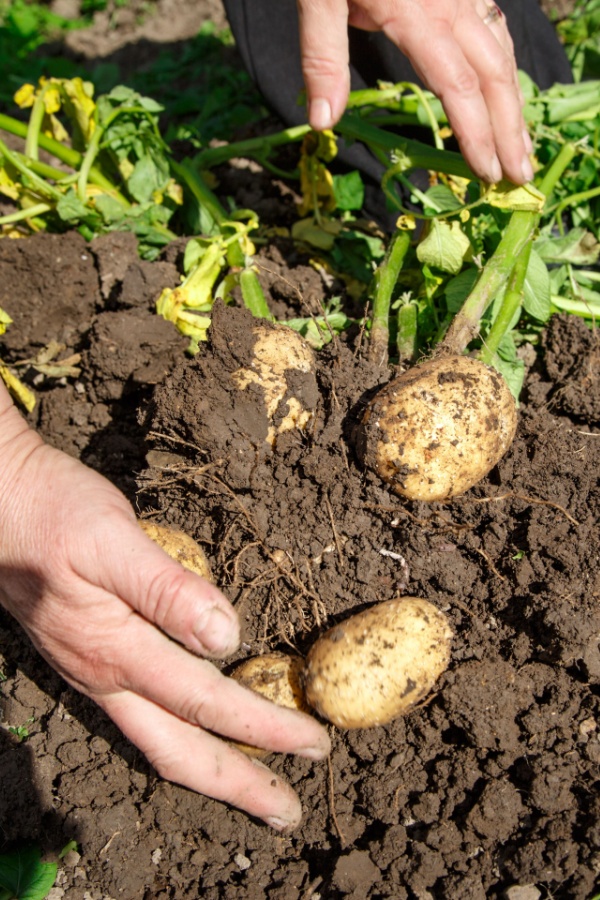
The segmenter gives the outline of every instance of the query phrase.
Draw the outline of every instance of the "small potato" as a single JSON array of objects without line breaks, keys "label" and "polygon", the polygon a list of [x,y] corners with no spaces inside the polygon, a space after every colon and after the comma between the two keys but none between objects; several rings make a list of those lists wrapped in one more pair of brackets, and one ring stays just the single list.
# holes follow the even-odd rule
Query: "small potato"
[{"label": "small potato", "polygon": [[[256,692],[277,705],[306,712],[308,708],[304,696],[302,684],[303,660],[297,656],[275,651],[264,655],[248,659],[239,665],[233,672],[231,677],[246,687]],[[246,744],[233,742],[236,747],[251,756],[258,757],[266,756],[269,751]]]},{"label": "small potato", "polygon": [[256,385],[264,391],[265,410],[269,423],[267,442],[274,446],[278,435],[295,428],[304,430],[313,418],[318,395],[318,390],[315,375],[315,360],[314,351],[301,335],[289,327],[282,324],[261,321],[254,326],[253,333],[255,338],[254,358],[251,366],[239,369],[231,375],[240,390]]},{"label": "small potato", "polygon": [[460,494],[474,485],[502,458],[513,440],[517,422],[515,402],[503,377],[494,369],[472,358],[452,356],[437,358],[416,366],[390,382],[371,400],[364,413],[358,436],[357,451],[364,464],[375,471],[396,493],[413,500],[442,501]]},{"label": "small potato", "polygon": [[325,718],[340,728],[366,728],[384,724],[408,712],[427,695],[449,663],[452,632],[444,614],[428,601],[413,597],[405,597],[380,603],[336,625],[317,640],[308,653],[304,675],[306,701]]},{"label": "small potato", "polygon": [[149,520],[137,520],[140,526],[151,540],[157,544],[173,559],[177,561],[185,568],[213,583],[214,581],[208,560],[202,548],[187,534],[169,527],[157,524]]}]

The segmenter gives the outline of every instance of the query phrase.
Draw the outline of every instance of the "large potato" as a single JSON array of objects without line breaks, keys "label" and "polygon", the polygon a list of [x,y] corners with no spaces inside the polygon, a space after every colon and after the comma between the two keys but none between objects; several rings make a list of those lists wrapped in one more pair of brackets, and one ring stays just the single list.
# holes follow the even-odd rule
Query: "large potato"
[{"label": "large potato", "polygon": [[188,534],[163,525],[159,525],[149,520],[137,520],[140,526],[149,538],[157,544],[173,559],[177,561],[187,569],[214,583],[210,565],[202,548]]},{"label": "large potato", "polygon": [[399,494],[414,500],[441,501],[462,493],[474,485],[501,459],[513,440],[517,422],[515,402],[503,377],[494,369],[472,358],[452,356],[434,359],[414,367],[389,383],[371,400],[364,413],[358,436],[357,449],[365,465],[374,470]]},{"label": "large potato", "polygon": [[319,638],[308,653],[304,674],[305,700],[325,718],[341,728],[366,728],[384,724],[406,713],[427,695],[449,663],[452,632],[445,615],[429,602],[415,597],[405,597],[380,603],[338,624]]},{"label": "large potato", "polygon": [[315,374],[315,359],[313,350],[300,334],[283,324],[260,321],[252,328],[255,339],[254,358],[251,365],[239,369],[232,374],[232,378],[242,391],[253,385],[259,386],[264,393],[265,412],[269,422],[267,440],[273,447],[279,434],[294,429],[305,429],[313,418],[318,392]]},{"label": "large potato", "polygon": [[[298,656],[275,651],[243,661],[230,676],[241,684],[280,706],[303,711],[308,711],[302,687],[302,676],[304,661]],[[268,751],[243,743],[235,742],[235,746],[251,756],[260,757],[267,755]]]}]

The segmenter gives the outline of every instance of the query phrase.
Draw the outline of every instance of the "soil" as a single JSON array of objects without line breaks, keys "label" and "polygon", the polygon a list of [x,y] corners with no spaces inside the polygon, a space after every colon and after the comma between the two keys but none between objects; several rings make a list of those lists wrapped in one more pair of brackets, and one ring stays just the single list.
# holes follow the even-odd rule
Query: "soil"
[{"label": "soil", "polygon": [[[284,838],[238,811],[159,779],[144,759],[97,707],[66,685],[38,656],[19,627],[1,611],[0,850],[31,839],[51,856],[72,840],[78,845],[63,858],[51,900],[242,900],[384,900],[482,900],[486,898],[588,900],[600,886],[600,727],[600,482],[600,340],[579,318],[554,316],[536,353],[530,349],[516,439],[506,456],[479,485],[447,504],[412,503],[391,493],[355,458],[355,425],[369,395],[392,374],[368,363],[362,334],[350,332],[317,354],[316,383],[296,382],[293,391],[316,409],[305,431],[286,431],[269,445],[261,391],[234,389],[231,374],[246,364],[253,349],[252,320],[237,306],[216,308],[208,346],[193,360],[185,355],[186,340],[153,312],[160,289],[177,284],[182,242],[169,246],[157,262],[140,262],[132,236],[108,235],[89,244],[76,233],[0,241],[0,304],[15,321],[3,339],[2,356],[10,362],[32,358],[53,340],[82,357],[80,376],[55,380],[26,368],[39,400],[29,419],[47,441],[106,475],[124,491],[142,515],[183,528],[204,546],[218,581],[242,617],[245,641],[234,662],[270,649],[306,651],[320,632],[368,604],[402,595],[424,596],[447,614],[454,632],[451,664],[424,705],[387,726],[346,732],[332,728],[333,753],[325,764],[272,756],[268,764],[297,788],[306,813],[297,832]],[[261,277],[272,309],[279,318],[314,311],[335,291],[283,238],[261,252]],[[222,173],[221,190],[238,198],[260,193],[262,218],[284,214],[291,196],[268,176],[239,169]],[[22,741],[7,730],[23,724],[30,734]]]}]

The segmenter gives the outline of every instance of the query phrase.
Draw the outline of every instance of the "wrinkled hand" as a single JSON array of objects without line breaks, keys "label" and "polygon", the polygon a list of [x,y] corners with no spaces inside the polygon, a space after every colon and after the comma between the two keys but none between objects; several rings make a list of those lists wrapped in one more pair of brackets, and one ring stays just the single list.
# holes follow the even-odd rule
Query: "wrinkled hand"
[{"label": "wrinkled hand", "polygon": [[464,157],[474,172],[487,182],[498,182],[503,175],[515,183],[522,183],[534,177],[530,161],[531,142],[522,117],[522,103],[512,42],[503,15],[486,25],[483,21],[493,3],[486,0],[298,0],[301,46],[310,124],[318,130],[332,127],[343,114],[349,89],[347,24],[367,31],[382,31],[409,59],[424,84],[440,98]]},{"label": "wrinkled hand", "polygon": [[125,498],[110,482],[72,458],[43,444],[5,400],[0,417],[0,600],[22,625],[44,657],[72,685],[96,701],[165,778],[242,808],[280,830],[297,826],[302,812],[295,792],[263,765],[259,765],[214,735],[222,735],[270,749],[320,759],[330,751],[327,733],[313,718],[294,711],[281,709],[222,675],[204,656],[224,657],[236,650],[240,632],[235,612],[221,592],[168,557],[141,531]]}]

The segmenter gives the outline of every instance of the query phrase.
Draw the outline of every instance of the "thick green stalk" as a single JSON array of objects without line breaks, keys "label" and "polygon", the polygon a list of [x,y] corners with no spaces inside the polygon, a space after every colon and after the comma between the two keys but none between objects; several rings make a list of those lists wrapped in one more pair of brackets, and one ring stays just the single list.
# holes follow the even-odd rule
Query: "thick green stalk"
[{"label": "thick green stalk", "polygon": [[206,184],[201,175],[195,169],[190,160],[186,159],[181,162],[170,159],[169,163],[172,170],[179,180],[184,182],[200,206],[206,210],[218,227],[231,218],[216,196]]},{"label": "thick green stalk", "polygon": [[403,168],[404,173],[411,169],[420,168],[471,179],[477,179],[460,153],[452,151],[437,149],[419,141],[406,139],[399,135],[388,132],[363,120],[360,116],[346,113],[335,127],[335,131],[347,139],[358,140],[366,144],[372,149],[382,151],[388,154],[400,151],[407,164]]},{"label": "thick green stalk", "polygon": [[389,328],[389,319],[391,300],[394,289],[405,258],[410,245],[410,236],[408,232],[398,230],[393,236],[388,247],[385,259],[379,267],[375,275],[375,290],[373,300],[372,322],[369,338],[368,359],[383,367],[387,364],[388,358]]},{"label": "thick green stalk", "polygon": [[515,315],[523,300],[523,287],[529,262],[531,255],[532,241],[528,241],[519,254],[510,276],[501,307],[485,340],[482,350],[479,354],[479,358],[483,363],[491,364],[505,335],[508,331]]},{"label": "thick green stalk", "polygon": [[418,325],[418,312],[416,303],[411,301],[407,303],[402,304],[398,310],[397,319],[397,333],[396,344],[398,352],[398,359],[401,364],[415,362],[417,351]]},{"label": "thick green stalk", "polygon": [[[525,244],[532,239],[541,213],[533,211],[514,211],[496,250],[483,269],[471,293],[453,320],[443,341],[437,347],[436,354],[461,354],[478,332],[481,318],[497,293],[506,282]],[[542,178],[538,186],[540,191],[548,197],[576,153],[576,148],[570,144],[565,144]]]}]

